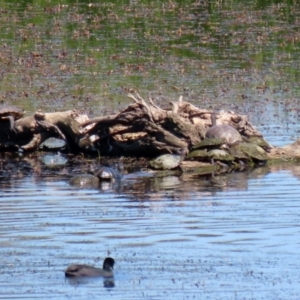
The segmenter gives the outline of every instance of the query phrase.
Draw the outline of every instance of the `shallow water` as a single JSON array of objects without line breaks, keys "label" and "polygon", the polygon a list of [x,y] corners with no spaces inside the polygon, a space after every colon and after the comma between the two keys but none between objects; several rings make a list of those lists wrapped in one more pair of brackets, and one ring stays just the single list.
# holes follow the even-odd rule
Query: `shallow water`
[{"label": "shallow water", "polygon": [[[193,178],[185,176],[161,179],[157,182],[157,177],[143,176],[143,172],[126,175],[118,193],[113,189],[104,191],[100,189],[76,189],[68,185],[68,176],[61,176],[58,180],[34,176],[27,176],[12,181],[4,180],[0,181],[0,230],[1,278],[0,282],[1,298],[17,299],[22,298],[72,299],[101,298],[107,296],[116,299],[299,299],[300,291],[298,270],[300,266],[298,237],[300,207],[298,199],[300,168],[282,165],[275,167],[265,167],[246,172]],[[63,271],[70,263],[83,263],[100,266],[106,255],[116,258],[114,287],[104,287],[103,279],[65,279]]]}]

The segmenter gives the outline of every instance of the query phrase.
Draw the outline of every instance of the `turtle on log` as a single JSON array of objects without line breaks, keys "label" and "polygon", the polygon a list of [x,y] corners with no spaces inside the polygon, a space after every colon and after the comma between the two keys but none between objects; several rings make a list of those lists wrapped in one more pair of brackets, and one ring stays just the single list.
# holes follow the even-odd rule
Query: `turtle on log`
[{"label": "turtle on log", "polygon": [[171,170],[176,168],[180,166],[180,163],[184,160],[185,156],[187,150],[183,148],[178,148],[175,154],[164,154],[149,162],[151,167],[155,169],[166,170]]},{"label": "turtle on log", "polygon": [[241,162],[245,162],[248,164],[265,164],[267,161],[267,154],[265,150],[261,147],[253,143],[250,143],[244,142],[231,146],[229,150],[229,153]]},{"label": "turtle on log", "polygon": [[248,143],[254,144],[261,147],[262,148],[267,152],[270,152],[274,147],[267,142],[263,137],[256,136],[252,136],[247,138],[244,137],[244,141]]},{"label": "turtle on log", "polygon": [[[227,150],[228,146],[226,144],[226,140],[223,138],[206,138],[196,144],[192,147],[192,150],[204,149],[209,150],[219,148],[226,148]],[[189,155],[190,156],[191,152]]]},{"label": "turtle on log", "polygon": [[227,124],[217,125],[216,122],[217,117],[215,112],[214,111],[211,115],[211,119],[212,127],[208,129],[205,135],[206,138],[216,138],[224,140],[225,144],[230,145],[232,145],[243,141],[243,139],[239,132],[233,127]]},{"label": "turtle on log", "polygon": [[188,158],[203,161],[211,161],[212,165],[219,165],[219,166],[228,168],[229,166],[234,165],[234,162],[235,158],[227,151],[223,149],[213,149],[208,151],[206,150],[195,150],[189,153]]}]

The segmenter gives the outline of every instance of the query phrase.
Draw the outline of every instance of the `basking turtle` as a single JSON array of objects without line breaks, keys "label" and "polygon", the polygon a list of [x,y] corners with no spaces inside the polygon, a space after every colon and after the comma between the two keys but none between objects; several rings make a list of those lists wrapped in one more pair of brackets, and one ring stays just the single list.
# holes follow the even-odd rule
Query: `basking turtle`
[{"label": "basking turtle", "polygon": [[188,158],[192,158],[202,161],[200,160],[207,161],[211,161],[213,165],[217,164],[223,167],[228,167],[228,165],[230,165],[234,163],[234,159],[235,159],[231,154],[226,151],[222,149],[213,149],[209,151],[203,150],[195,150],[189,153]]},{"label": "basking turtle", "polygon": [[206,150],[196,149],[198,150],[192,150],[187,156],[187,158],[191,158],[199,160],[204,160],[208,159],[208,151]]},{"label": "basking turtle", "polygon": [[105,181],[112,181],[119,180],[122,178],[122,174],[116,169],[112,167],[101,166],[100,168],[94,171],[93,170],[93,175],[100,179],[98,180]]},{"label": "basking turtle", "polygon": [[15,120],[17,120],[24,116],[24,111],[21,109],[17,107],[11,105],[7,105],[5,104],[0,106],[0,120],[8,120],[10,124],[10,130],[16,131],[15,130]]},{"label": "basking turtle", "polygon": [[208,129],[205,135],[206,138],[216,138],[223,139],[227,145],[232,145],[236,143],[241,142],[243,141],[242,137],[238,131],[233,127],[227,124],[217,125],[216,122],[216,114],[215,112],[211,114],[211,119],[212,127]]},{"label": "basking turtle", "polygon": [[[226,164],[230,164],[234,162],[234,158],[231,154],[226,151],[222,149],[213,149],[208,152],[208,154],[211,160],[212,164],[213,164],[216,162],[223,162]],[[223,166],[224,166],[224,164],[220,164]]]},{"label": "basking turtle", "polygon": [[69,180],[69,184],[73,186],[75,186],[79,188],[97,188],[99,185],[99,178],[93,175],[89,174],[80,174],[82,175],[77,175],[73,177]]},{"label": "basking turtle", "polygon": [[229,150],[229,152],[236,160],[242,164],[244,164],[250,161],[251,163],[251,159],[247,153],[243,151],[242,147],[239,147],[238,144],[236,145],[232,145]]},{"label": "basking turtle", "polygon": [[232,145],[229,150],[230,154],[240,161],[252,162],[260,164],[261,163],[266,163],[268,157],[266,151],[261,147],[255,144],[243,142],[235,145]]},{"label": "basking turtle", "polygon": [[268,143],[263,137],[255,136],[250,136],[252,137],[244,138],[244,139],[246,142],[258,145],[259,146],[265,150],[266,152],[270,152],[273,147],[273,146]]},{"label": "basking turtle", "polygon": [[207,149],[222,148],[223,145],[226,145],[226,140],[222,138],[206,138],[201,141],[193,146],[192,149],[192,150],[201,149]]},{"label": "basking turtle", "polygon": [[182,148],[181,148],[176,151],[176,154],[165,154],[160,156],[153,160],[149,162],[151,167],[155,169],[165,170],[169,170],[174,169],[180,166],[181,162],[184,160],[186,152],[186,149]]},{"label": "basking turtle", "polygon": [[82,174],[72,177],[69,182],[70,185],[75,186],[81,188],[98,188],[100,185],[100,181],[105,181],[116,182],[114,181],[119,180],[122,178],[122,174],[116,169],[111,167],[102,166],[94,171],[91,167],[91,173],[93,174]]}]

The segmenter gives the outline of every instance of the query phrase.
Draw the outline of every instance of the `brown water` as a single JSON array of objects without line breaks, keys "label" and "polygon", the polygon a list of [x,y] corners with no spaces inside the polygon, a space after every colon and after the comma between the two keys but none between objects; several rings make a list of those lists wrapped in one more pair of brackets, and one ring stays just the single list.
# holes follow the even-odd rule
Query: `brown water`
[{"label": "brown water", "polygon": [[[300,299],[299,252],[299,226],[300,222],[299,185],[300,172],[298,164],[285,164],[236,173],[203,177],[191,175],[161,177],[157,174],[150,174],[133,165],[119,185],[104,184],[98,189],[77,189],[67,184],[72,175],[86,172],[89,162],[80,157],[57,157],[67,159],[58,167],[45,166],[50,157],[41,161],[33,155],[12,158],[2,155],[0,161],[0,299],[109,299]],[[152,96],[158,105],[165,107],[180,96],[202,108],[233,110],[247,114],[250,120],[272,144],[280,146],[295,140],[299,135],[299,54],[300,7],[296,1],[103,1],[95,3],[91,1],[2,1],[0,11],[0,101],[18,105],[31,114],[38,109],[49,111],[77,108],[93,117],[118,111],[130,103],[125,94],[136,89],[145,98]],[[103,279],[66,280],[63,272],[70,263],[83,263],[100,266],[108,254],[116,259],[114,287],[104,287]]]}]

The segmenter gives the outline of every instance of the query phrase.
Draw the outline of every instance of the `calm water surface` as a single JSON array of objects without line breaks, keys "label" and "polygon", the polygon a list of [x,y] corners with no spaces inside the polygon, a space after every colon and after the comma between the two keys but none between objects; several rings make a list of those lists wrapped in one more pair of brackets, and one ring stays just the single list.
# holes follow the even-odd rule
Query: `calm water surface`
[{"label": "calm water surface", "polygon": [[[296,164],[285,164],[225,175],[199,177],[186,174],[179,176],[159,177],[142,171],[125,175],[121,185],[112,186],[105,184],[98,189],[80,190],[67,185],[71,175],[86,171],[87,164],[68,161],[66,165],[52,169],[27,156],[13,160],[0,156],[0,299],[169,299],[300,299],[300,263],[299,240],[300,220],[299,189],[300,167]],[[29,115],[39,109],[50,111],[76,108],[93,116],[106,115],[120,110],[128,105],[127,92],[137,89],[145,99],[150,95],[160,107],[166,107],[181,95],[188,101],[202,108],[233,110],[246,115],[272,145],[281,146],[294,141],[299,135],[299,100],[300,8],[297,1],[102,1],[39,1],[2,1],[0,13],[0,101],[17,105],[25,109]],[[100,266],[108,254],[116,259],[114,287],[106,287],[102,279],[67,280],[63,272],[70,263],[83,263]]]},{"label": "calm water surface", "polygon": [[[282,166],[260,168],[250,171],[210,177],[173,176],[161,178],[151,177],[142,172],[125,175],[122,185],[116,188],[107,186],[97,189],[76,189],[68,185],[69,175],[45,178],[33,175],[13,180],[1,179],[0,184],[0,245],[1,263],[0,298],[7,299],[32,298],[57,299],[96,299],[107,297],[114,299],[299,299],[300,266],[299,241],[298,237],[300,224],[299,185],[300,167],[281,165]],[[84,263],[100,266],[105,255],[110,255],[116,259],[115,272],[115,287],[104,287],[103,279],[66,280],[63,271],[70,263]]]}]

